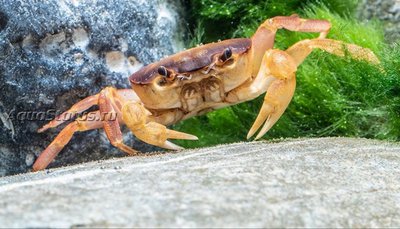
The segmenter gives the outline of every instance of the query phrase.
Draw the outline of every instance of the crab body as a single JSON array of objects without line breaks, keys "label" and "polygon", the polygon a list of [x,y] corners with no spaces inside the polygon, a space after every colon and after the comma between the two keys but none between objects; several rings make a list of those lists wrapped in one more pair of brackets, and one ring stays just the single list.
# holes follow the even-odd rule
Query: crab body
[{"label": "crab body", "polygon": [[[176,112],[177,118],[171,122],[161,122],[165,125],[169,125],[181,119],[185,119],[218,108],[229,105],[225,101],[226,94],[233,89],[244,83],[252,75],[249,69],[251,58],[251,39],[231,39],[198,47],[184,51],[147,66],[130,76],[130,80],[132,87],[146,107],[154,114],[161,113],[166,110]],[[165,76],[159,73],[165,69]]]},{"label": "crab body", "polygon": [[[179,121],[217,109],[253,99],[266,92],[263,104],[259,114],[249,132],[247,138],[252,136],[260,129],[255,139],[262,137],[274,124],[284,112],[294,94],[296,83],[295,75],[297,68],[312,51],[317,48],[338,56],[344,56],[346,52],[356,59],[368,61],[375,64],[380,63],[375,55],[368,49],[334,40],[325,38],[331,26],[329,22],[324,20],[303,19],[295,15],[287,17],[277,17],[264,21],[251,38],[239,38],[208,44],[178,53],[146,66],[128,77],[133,89],[118,89],[107,87],[97,94],[86,98],[74,105],[68,110],[41,128],[39,132],[58,126],[73,114],[82,112],[94,105],[98,105],[99,109],[83,116],[68,124],[48,147],[41,154],[33,166],[34,171],[46,168],[55,157],[70,140],[75,132],[100,128],[104,129],[112,145],[131,155],[139,153],[123,143],[122,134],[120,130],[120,125],[126,125],[136,137],[150,144],[169,149],[180,149],[180,147],[172,143],[168,139],[176,139],[197,140],[196,136],[168,129],[165,127]],[[288,49],[284,50],[273,49],[276,31],[282,28],[293,31],[308,32],[315,32],[320,34],[317,39],[299,41]],[[88,115],[97,119],[87,119]]]}]

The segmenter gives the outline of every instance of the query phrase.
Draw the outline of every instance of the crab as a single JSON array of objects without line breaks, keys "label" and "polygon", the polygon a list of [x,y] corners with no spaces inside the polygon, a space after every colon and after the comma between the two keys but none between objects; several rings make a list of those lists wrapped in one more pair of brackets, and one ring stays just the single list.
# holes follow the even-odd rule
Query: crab
[{"label": "crab", "polygon": [[[172,130],[166,127],[179,121],[217,109],[252,100],[265,93],[263,104],[259,113],[247,136],[248,140],[260,129],[255,139],[259,139],[274,125],[284,112],[293,97],[296,85],[295,73],[298,67],[313,49],[319,49],[338,56],[349,54],[352,58],[377,64],[379,60],[369,49],[326,38],[331,26],[328,20],[304,19],[296,15],[290,16],[279,16],[269,19],[262,23],[251,38],[236,38],[199,46],[170,56],[144,67],[129,77],[132,89],[118,89],[111,87],[106,87],[98,93],[82,100],[38,130],[40,132],[56,127],[66,121],[74,114],[78,114],[97,104],[100,110],[87,113],[68,124],[39,156],[32,167],[34,171],[45,169],[70,140],[75,132],[103,128],[111,144],[130,155],[137,155],[139,152],[124,144],[120,127],[125,124],[137,138],[149,144],[167,149],[178,150],[182,148],[167,139],[175,139],[197,140],[197,136]],[[299,41],[286,50],[273,49],[277,29],[284,29],[292,31],[320,33],[317,38]]]}]

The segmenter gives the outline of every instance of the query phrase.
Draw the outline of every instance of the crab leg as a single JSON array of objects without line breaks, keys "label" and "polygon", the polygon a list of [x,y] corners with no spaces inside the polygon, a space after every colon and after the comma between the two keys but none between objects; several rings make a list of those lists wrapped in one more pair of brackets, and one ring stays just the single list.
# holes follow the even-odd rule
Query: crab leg
[{"label": "crab leg", "polygon": [[[123,144],[122,139],[122,134],[119,125],[120,118],[118,118],[118,114],[121,115],[117,105],[114,105],[116,99],[120,103],[126,99],[132,100],[137,98],[133,91],[124,89],[118,90],[111,88],[106,88],[98,94],[94,96],[91,96],[77,103],[69,110],[61,115],[71,112],[81,112],[93,105],[98,104],[100,109],[99,111],[91,112],[77,119],[73,122],[67,125],[57,136],[53,141],[40,155],[33,166],[33,170],[36,171],[41,170],[47,167],[57,155],[71,139],[74,133],[80,131],[85,131],[104,127],[107,136],[112,144],[123,151],[129,154],[136,154],[138,152]],[[56,126],[62,123],[52,122]],[[50,127],[49,122],[46,129]]]},{"label": "crab leg", "polygon": [[101,128],[102,124],[100,120],[100,111],[95,111],[97,112],[92,112],[82,117],[67,125],[57,136],[53,141],[40,155],[35,162],[33,166],[33,171],[41,170],[46,168],[64,147],[71,139],[74,133],[80,131],[84,131],[94,129]]},{"label": "crab leg", "polygon": [[271,30],[275,30],[283,28],[291,31],[308,32],[316,32],[320,33],[319,38],[325,38],[329,31],[331,27],[330,22],[325,20],[307,19],[300,18],[298,15],[295,14],[291,16],[277,16],[266,21],[261,25]]},{"label": "crab leg", "polygon": [[170,138],[173,139],[198,140],[196,136],[168,129],[163,125],[152,121],[148,122],[146,113],[149,113],[142,104],[138,103],[131,102],[124,105],[122,109],[122,118],[124,122],[133,133],[136,137],[149,144],[155,145],[163,148],[177,150],[182,149],[181,147],[176,145],[166,140]]},{"label": "crab leg", "polygon": [[255,34],[251,37],[252,42],[253,58],[253,67],[252,71],[253,75],[257,74],[262,60],[265,52],[268,50],[273,48],[276,34],[279,29],[285,29],[290,31],[307,32],[320,33],[319,38],[325,38],[329,31],[331,27],[330,22],[325,20],[305,19],[301,18],[295,14],[291,16],[279,16],[266,20],[257,30]]},{"label": "crab leg", "polygon": [[38,130],[38,134],[39,133],[46,131],[47,129],[56,127],[61,124],[70,119],[76,114],[84,111],[97,104],[99,94],[95,94],[97,95],[90,96],[73,105],[70,109],[61,114],[51,121]]},{"label": "crab leg", "polygon": [[[38,130],[38,133],[41,133],[47,130],[47,129],[54,128],[70,119],[76,114],[80,113],[86,110],[95,105],[98,105],[99,95],[101,94],[97,94],[95,95],[89,96],[75,104],[68,110],[59,115],[54,119],[48,123]],[[128,100],[139,101],[139,99],[135,93],[130,89],[118,89],[120,90],[116,90],[116,94],[124,100]]]},{"label": "crab leg", "polygon": [[293,58],[298,67],[304,60],[312,51],[312,50],[317,48],[325,51],[332,54],[343,57],[348,53],[353,58],[357,60],[362,60],[378,65],[380,62],[376,56],[370,49],[361,47],[353,44],[348,44],[341,41],[334,40],[330,39],[314,39],[310,40],[304,40],[300,41],[288,48],[286,52]]},{"label": "crab leg", "polygon": [[116,89],[112,88],[105,88],[100,94],[98,103],[103,125],[104,130],[111,144],[114,146],[130,155],[135,155],[139,152],[135,150],[128,146],[123,143],[123,138],[122,133],[120,129],[119,119],[120,111],[118,110],[118,106],[113,104],[114,100],[111,99],[118,100],[118,97],[113,97],[116,96]]}]

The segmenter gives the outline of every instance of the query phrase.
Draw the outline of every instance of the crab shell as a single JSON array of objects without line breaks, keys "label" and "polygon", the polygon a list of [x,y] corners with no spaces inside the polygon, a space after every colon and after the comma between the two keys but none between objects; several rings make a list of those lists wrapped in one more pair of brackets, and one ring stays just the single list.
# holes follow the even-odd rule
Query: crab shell
[{"label": "crab shell", "polygon": [[[250,66],[250,55],[248,55],[251,45],[251,39],[243,38],[239,38],[213,43],[190,49],[168,57],[157,62],[146,66],[129,77],[132,87],[142,101],[146,108],[153,110],[177,109],[181,110],[185,113],[195,112],[200,113],[201,110],[220,107],[224,106],[224,98],[226,93],[239,86],[245,82],[251,73]],[[157,71],[162,66],[173,72],[176,77],[172,81],[168,80]],[[228,48],[232,54],[228,60],[222,63],[218,59]]]}]

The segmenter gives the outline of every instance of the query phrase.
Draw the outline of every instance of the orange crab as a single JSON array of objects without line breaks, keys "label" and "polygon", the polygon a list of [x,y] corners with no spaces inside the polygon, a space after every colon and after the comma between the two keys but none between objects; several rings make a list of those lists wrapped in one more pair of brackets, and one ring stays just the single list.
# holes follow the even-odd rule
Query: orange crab
[{"label": "orange crab", "polygon": [[[246,138],[253,136],[258,129],[262,127],[255,139],[262,137],[275,123],[284,112],[292,98],[295,90],[296,80],[295,75],[297,68],[312,51],[317,48],[338,56],[344,56],[346,52],[356,59],[368,61],[375,64],[380,63],[375,55],[368,49],[334,40],[325,38],[332,24],[325,20],[303,19],[295,15],[291,16],[279,16],[265,21],[251,38],[232,39],[204,45],[181,52],[144,67],[129,77],[132,89],[116,89],[109,86],[96,95],[90,96],[75,104],[68,110],[38,130],[40,132],[58,126],[73,114],[83,112],[94,105],[98,105],[99,110],[87,114],[68,124],[55,139],[41,154],[33,165],[35,171],[45,169],[69,141],[75,132],[103,128],[112,145],[131,155],[135,155],[139,152],[124,144],[120,127],[125,124],[136,137],[147,143],[168,149],[177,150],[181,148],[166,139],[177,139],[198,140],[196,136],[168,129],[165,127],[179,121],[217,109],[251,100],[266,92],[265,98],[259,113]],[[321,33],[317,39],[299,41],[285,51],[273,49],[276,31],[283,28],[292,31]],[[89,120],[87,116],[96,117]]]}]

